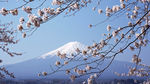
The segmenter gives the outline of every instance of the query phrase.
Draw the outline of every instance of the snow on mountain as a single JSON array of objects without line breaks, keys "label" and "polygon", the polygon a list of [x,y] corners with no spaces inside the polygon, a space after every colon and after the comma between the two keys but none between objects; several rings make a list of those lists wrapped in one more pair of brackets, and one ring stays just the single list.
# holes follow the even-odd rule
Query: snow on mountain
[{"label": "snow on mountain", "polygon": [[40,57],[41,58],[46,59],[44,58],[48,57],[52,56],[50,57],[55,56],[56,56],[58,51],[63,54],[64,53],[69,54],[76,53],[76,49],[79,48],[79,50],[83,50],[87,48],[88,47],[83,44],[79,42],[75,41],[76,42],[70,42],[59,48],[55,50],[49,52],[45,54]]},{"label": "snow on mountain", "polygon": [[[55,66],[55,62],[61,59],[57,56],[56,55],[59,50],[62,53],[70,54],[71,53],[75,53],[76,48],[79,48],[81,50],[86,49],[86,46],[85,45],[80,43],[81,42],[70,42],[65,45],[53,51],[47,53],[37,58],[36,58],[26,61],[19,63],[9,65],[5,66],[10,72],[14,72],[14,76],[15,74],[16,78],[23,79],[33,79],[42,78],[37,76],[37,74],[40,72],[45,72],[43,71],[50,72],[51,72],[50,65]],[[126,64],[131,66],[131,63],[128,62],[114,61],[110,67],[102,74],[102,78],[107,78],[105,79],[112,78],[120,78],[116,76],[112,73],[115,71],[120,72],[128,72],[128,70],[127,66],[124,65]],[[60,72],[54,75],[46,76],[49,78],[68,78],[68,77],[64,72]],[[77,63],[73,64],[69,65],[69,66],[73,66],[79,63]],[[101,66],[103,67],[106,65]]]}]

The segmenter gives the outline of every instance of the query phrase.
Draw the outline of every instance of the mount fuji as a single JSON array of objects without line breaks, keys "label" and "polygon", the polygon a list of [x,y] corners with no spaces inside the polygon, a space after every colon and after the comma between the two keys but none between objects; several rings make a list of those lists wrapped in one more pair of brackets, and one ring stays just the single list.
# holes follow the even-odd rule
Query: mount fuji
[{"label": "mount fuji", "polygon": [[[40,77],[39,78],[38,73],[43,72],[51,72],[50,65],[54,65],[57,60],[61,60],[60,59],[57,55],[58,50],[61,53],[71,54],[72,53],[76,53],[75,49],[76,50],[78,47],[81,51],[82,50],[87,48],[87,46],[79,42],[70,42],[57,49],[49,52],[45,54],[42,55],[42,56],[32,59],[22,62],[14,64],[6,65],[5,67],[10,71],[8,72],[13,72],[17,79],[31,79],[46,78],[44,77]],[[109,68],[103,73],[101,77],[108,79],[109,77],[109,79],[120,78],[112,73],[115,72],[126,72],[127,74],[128,70],[128,69],[126,65],[132,66],[131,65],[131,63],[127,62],[116,61],[116,59]],[[68,78],[68,76],[63,72],[59,72],[53,75],[47,76],[45,77],[47,78]]]}]

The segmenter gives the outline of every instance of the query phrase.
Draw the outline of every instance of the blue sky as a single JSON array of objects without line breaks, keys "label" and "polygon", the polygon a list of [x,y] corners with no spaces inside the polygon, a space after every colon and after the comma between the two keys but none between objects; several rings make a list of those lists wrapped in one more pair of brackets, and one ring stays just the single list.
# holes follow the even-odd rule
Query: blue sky
[{"label": "blue sky", "polygon": [[[31,36],[24,39],[23,38],[22,39],[20,34],[18,34],[18,39],[20,39],[19,43],[17,45],[9,46],[13,49],[12,50],[19,52],[21,52],[24,54],[21,56],[17,56],[13,57],[13,58],[0,51],[1,58],[4,60],[3,64],[10,64],[19,62],[38,57],[63,45],[69,42],[76,41],[78,41],[86,45],[90,45],[94,42],[99,42],[102,38],[103,40],[102,34],[105,33],[106,33],[106,27],[109,23],[110,24],[117,27],[119,25],[126,25],[127,23],[127,21],[124,16],[119,17],[110,20],[93,28],[88,28],[89,23],[90,24],[97,23],[105,19],[104,15],[100,15],[96,12],[98,11],[96,9],[94,13],[92,9],[93,5],[94,4],[92,4],[85,8],[84,8],[74,16],[66,17],[64,17],[64,14],[62,14],[53,19],[48,22],[41,25],[35,33]],[[13,25],[15,28],[18,23],[19,25],[19,21],[18,21],[20,16],[27,16],[21,14],[18,16],[10,16],[12,15],[7,16],[6,15],[7,19],[4,19],[6,18],[0,15],[0,19],[1,18],[7,21],[14,21],[14,25]],[[150,48],[148,45],[147,47],[143,48],[142,51],[143,52],[141,55],[146,64],[150,64],[149,62],[150,56],[148,56]],[[131,61],[133,53],[128,53],[128,51],[121,55],[117,56],[116,60],[127,61]],[[4,7],[7,5],[7,8],[10,8],[14,6],[12,3],[8,3],[11,5],[3,4],[0,4],[0,7]],[[105,4],[108,4],[108,2],[105,2],[102,6],[101,4],[101,8],[104,8]],[[109,5],[117,4],[117,2],[114,2]]]}]

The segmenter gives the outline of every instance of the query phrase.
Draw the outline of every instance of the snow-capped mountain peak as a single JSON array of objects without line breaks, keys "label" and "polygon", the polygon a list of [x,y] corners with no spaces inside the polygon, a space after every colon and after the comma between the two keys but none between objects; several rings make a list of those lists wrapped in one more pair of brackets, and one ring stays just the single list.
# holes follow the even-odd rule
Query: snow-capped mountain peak
[{"label": "snow-capped mountain peak", "polygon": [[45,54],[40,57],[41,58],[46,59],[44,58],[49,57],[56,56],[58,52],[58,51],[63,54],[64,53],[68,54],[75,53],[76,53],[76,49],[78,48],[79,50],[83,50],[87,48],[88,47],[83,44],[79,42],[75,41],[74,42],[70,42],[55,50],[49,52]]}]

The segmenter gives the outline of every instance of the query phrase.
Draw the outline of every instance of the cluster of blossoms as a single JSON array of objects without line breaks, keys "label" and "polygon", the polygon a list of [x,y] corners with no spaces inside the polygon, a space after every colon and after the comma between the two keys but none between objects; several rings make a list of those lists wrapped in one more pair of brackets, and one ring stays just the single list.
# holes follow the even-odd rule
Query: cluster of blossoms
[{"label": "cluster of blossoms", "polygon": [[[48,8],[39,9],[37,10],[37,14],[35,13],[34,15],[34,12],[32,12],[34,8],[33,8],[29,6],[25,7],[24,5],[22,8],[22,10],[28,14],[28,19],[26,22],[24,17],[21,17],[19,21],[21,23],[18,26],[18,30],[24,33],[22,34],[24,35],[22,35],[24,39],[26,36],[26,30],[32,30],[30,31],[34,30],[32,31],[36,30],[37,27],[40,27],[41,24],[46,22],[50,20],[52,18],[56,16],[66,10],[69,10],[65,13],[67,14],[71,12],[76,10],[76,9],[78,10],[85,6],[86,5],[92,1],[90,0],[84,0],[80,1],[80,0],[79,1],[73,0],[68,1],[66,0],[67,1],[63,0],[53,0],[52,3],[52,5],[56,6],[56,8],[52,8],[48,7]],[[24,23],[27,26],[25,27],[24,28]],[[17,14],[19,13],[14,13]],[[15,10],[17,10],[16,8]]]},{"label": "cluster of blossoms", "polygon": [[[128,0],[120,0],[120,7],[119,5],[115,5],[111,7],[113,8],[106,7],[105,12],[106,16],[109,16],[107,17],[112,16],[110,15],[121,10],[122,9],[126,8],[126,4],[124,4],[128,2]],[[100,14],[104,11],[102,9],[98,9],[98,13]]]},{"label": "cluster of blossoms", "polygon": [[133,57],[132,62],[138,64],[140,63],[138,62],[142,62],[141,61],[140,57],[139,59],[137,55],[133,55]]},{"label": "cluster of blossoms", "polygon": [[63,54],[58,51],[57,53],[57,57],[58,56],[62,59],[63,59],[67,58],[66,53],[63,53]]},{"label": "cluster of blossoms", "polygon": [[[13,10],[8,10],[5,8],[1,8],[0,13],[1,14],[4,16],[8,15],[9,14],[16,15],[14,16],[18,15],[18,8],[12,9]],[[24,11],[28,13],[31,13],[32,9],[33,8],[27,7],[22,9],[24,10]],[[26,1],[25,0],[26,4],[35,0],[30,0],[28,2]]]},{"label": "cluster of blossoms", "polygon": [[116,75],[121,76],[132,76],[145,77],[149,77],[150,75],[149,76],[150,72],[149,69],[150,71],[150,66],[146,66],[145,64],[139,64],[137,65],[141,67],[137,68],[139,67],[135,67],[131,68],[130,66],[129,72],[127,74],[125,73],[120,74],[120,73],[115,72]]},{"label": "cluster of blossoms", "polygon": [[[11,23],[0,24],[1,28],[0,29],[0,50],[4,52],[12,57],[15,55],[21,55],[21,53],[12,52],[12,51],[9,47],[9,45],[13,44],[17,44],[18,41],[16,40],[15,36],[16,30],[11,29],[7,28],[13,24],[13,22],[9,22]],[[0,67],[0,79],[7,77],[5,76],[7,75],[11,77],[11,78],[15,78],[15,77],[12,72],[11,74],[8,70],[7,71],[5,67]],[[0,59],[0,63],[4,62],[2,61],[4,60]]]},{"label": "cluster of blossoms", "polygon": [[146,72],[148,71],[143,68],[138,69],[134,68],[131,68],[129,71],[128,75],[131,76],[135,76],[144,77],[148,77],[149,76],[149,72]]},{"label": "cluster of blossoms", "polygon": [[[21,17],[19,21],[20,23],[18,26],[18,30],[21,31],[23,31],[25,28],[23,26],[24,23],[28,29],[29,28],[30,30],[31,26],[36,27],[40,27],[41,24],[47,21],[48,21],[48,20],[50,16],[59,14],[61,11],[60,7],[59,9],[58,7],[55,11],[53,8],[45,8],[42,10],[39,9],[37,12],[37,14],[38,16],[35,15],[30,12],[32,12],[32,8],[28,7],[24,8],[23,6],[23,10],[28,13],[28,18],[29,20],[25,22],[25,21],[24,17]],[[26,34],[24,31],[23,33],[23,38],[27,37],[26,36]]]},{"label": "cluster of blossoms", "polygon": [[9,29],[6,27],[2,28],[0,28],[0,49],[5,52],[9,55],[13,57],[15,55],[21,55],[21,54],[13,52],[10,52],[10,49],[7,47],[11,44],[15,44],[19,41],[17,39],[16,41],[15,35],[16,31],[11,29]]},{"label": "cluster of blossoms", "polygon": [[29,5],[28,7],[22,7],[22,10],[26,12],[27,13],[32,13],[32,9]]},{"label": "cluster of blossoms", "polygon": [[12,10],[8,10],[4,8],[3,7],[0,11],[0,15],[1,14],[4,16],[9,15],[7,14],[18,15],[18,10],[16,9]]},{"label": "cluster of blossoms", "polygon": [[[93,84],[94,83],[94,79],[97,78],[97,74],[96,73],[92,75],[90,75],[90,77],[87,79],[87,82],[85,81],[83,82],[83,84],[86,84],[87,83],[87,84]],[[74,69],[76,73],[77,72],[80,73],[79,75],[81,75],[85,73],[85,70],[78,70],[77,68]],[[77,76],[73,75],[70,76],[71,80],[75,80],[77,78]],[[81,74],[81,73],[83,73]]]},{"label": "cluster of blossoms", "polygon": [[73,68],[75,69],[73,71],[79,75],[82,75],[86,73],[88,71],[84,69]]},{"label": "cluster of blossoms", "polygon": [[[94,79],[97,78],[97,74],[93,74],[95,75],[90,75],[90,76],[87,80],[87,84],[93,84],[95,82]],[[83,84],[86,84],[86,81],[84,81]]]},{"label": "cluster of blossoms", "polygon": [[38,76],[44,75],[42,76],[47,76],[49,74],[46,72],[41,72],[43,73],[39,73]]},{"label": "cluster of blossoms", "polygon": [[52,5],[61,5],[65,3],[64,0],[53,0],[52,3]]}]

